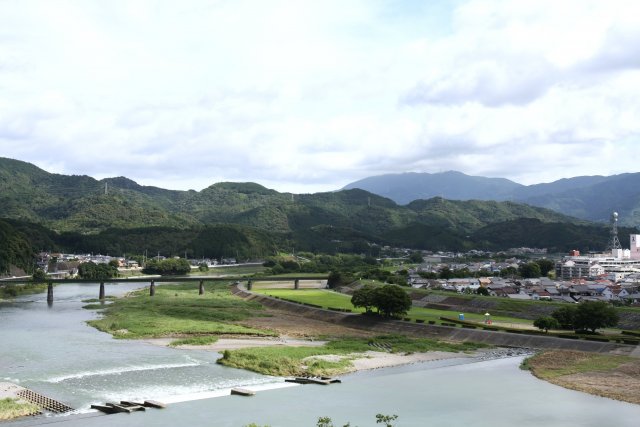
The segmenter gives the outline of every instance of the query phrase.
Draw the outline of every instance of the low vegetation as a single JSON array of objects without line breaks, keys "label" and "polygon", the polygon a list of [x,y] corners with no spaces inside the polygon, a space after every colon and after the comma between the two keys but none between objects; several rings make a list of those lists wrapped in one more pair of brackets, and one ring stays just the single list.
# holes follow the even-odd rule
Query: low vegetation
[{"label": "low vegetation", "polygon": [[157,286],[155,297],[148,297],[148,290],[136,291],[127,297],[114,300],[111,304],[105,305],[102,318],[90,321],[89,324],[102,331],[110,333],[117,338],[134,338],[201,335],[211,334],[215,335],[232,334],[265,336],[274,335],[271,331],[261,330],[242,326],[235,323],[250,317],[263,315],[262,306],[257,303],[242,300],[233,296],[224,284],[205,284],[205,295],[198,295],[198,283]]},{"label": "low vegetation", "polygon": [[552,350],[543,352],[524,360],[522,368],[530,370],[537,377],[563,387],[614,399],[640,404],[640,359],[627,356],[591,353],[562,350]]},{"label": "low vegetation", "polygon": [[205,336],[201,336],[191,337],[174,340],[168,346],[175,347],[185,345],[200,346],[209,345],[214,343],[218,341],[218,337],[213,335],[209,335]]},{"label": "low vegetation", "polygon": [[36,405],[16,399],[12,398],[7,398],[3,399],[0,399],[0,421],[8,420],[20,417],[32,415],[36,414],[40,412],[40,408]]},{"label": "low vegetation", "polygon": [[5,299],[14,298],[23,295],[34,294],[42,292],[47,289],[47,284],[2,284],[0,287],[0,299]]},{"label": "low vegetation", "polygon": [[301,376],[305,375],[320,376],[330,376],[350,371],[352,367],[351,360],[362,356],[365,351],[384,348],[391,352],[406,353],[437,351],[462,352],[475,350],[486,346],[482,344],[470,343],[461,343],[457,344],[428,339],[418,339],[395,335],[384,335],[372,339],[360,338],[345,338],[333,340],[321,347],[264,347],[225,351],[222,358],[217,362],[226,366],[250,370],[267,375],[282,376]]}]

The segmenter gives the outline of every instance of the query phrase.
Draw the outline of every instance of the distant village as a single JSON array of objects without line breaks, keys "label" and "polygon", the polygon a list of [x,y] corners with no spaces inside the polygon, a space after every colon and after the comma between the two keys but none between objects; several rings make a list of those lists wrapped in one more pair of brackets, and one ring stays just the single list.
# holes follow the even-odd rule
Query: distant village
[{"label": "distant village", "polygon": [[[576,249],[555,262],[555,280],[547,277],[520,279],[500,277],[500,272],[509,268],[518,269],[524,260],[513,257],[502,262],[486,261],[458,264],[460,263],[435,263],[427,262],[409,272],[409,285],[414,288],[437,289],[459,293],[476,293],[479,288],[485,288],[489,295],[514,299],[525,300],[554,301],[572,303],[591,300],[634,305],[640,304],[640,235],[630,235],[630,249],[622,249],[616,234],[613,234],[611,252],[582,255]],[[470,272],[489,271],[497,276],[475,278],[429,279],[423,278],[420,273],[441,272],[445,267],[451,270],[461,270],[466,269]],[[522,247],[521,253],[535,253]]]},{"label": "distant village", "polygon": [[[78,273],[78,267],[83,263],[92,262],[96,264],[106,264],[116,261],[120,272],[136,272],[142,270],[143,267],[138,260],[122,257],[118,257],[106,255],[60,253],[50,252],[42,252],[38,254],[36,262],[38,268],[44,271],[52,279],[74,278]],[[225,266],[237,264],[236,258],[226,258],[218,259],[202,258],[200,259],[188,259],[193,269],[197,269],[204,265],[208,268],[214,268],[220,266]],[[25,272],[19,269],[13,269],[0,276],[5,278],[26,276]],[[164,256],[158,255],[148,259],[163,260],[168,259]]]},{"label": "distant village", "polygon": [[[464,253],[421,251],[422,261],[408,270],[407,285],[413,288],[439,290],[462,294],[475,294],[482,287],[487,295],[519,300],[552,301],[571,303],[586,301],[605,301],[623,305],[640,305],[640,235],[630,235],[630,249],[622,249],[615,235],[612,240],[612,249],[606,253],[591,253],[583,256],[576,250],[564,256],[548,257],[546,249],[530,248],[514,248],[504,252],[496,253],[474,250]],[[53,279],[76,277],[80,263],[91,262],[98,264],[116,262],[120,273],[135,273],[143,269],[140,260],[104,255],[55,253],[43,252],[38,255],[37,266]],[[551,277],[527,278],[501,274],[505,271],[516,271],[524,264],[537,259],[550,259],[555,267]],[[212,268],[237,264],[236,258],[213,259],[203,258],[199,259],[189,259],[192,269]],[[405,262],[412,250],[384,247],[382,261]],[[455,278],[425,278],[438,276],[445,269],[452,271],[468,271],[471,277]],[[0,276],[6,278],[27,275],[21,271],[8,271]],[[148,259],[162,260],[167,258],[159,255]]]}]

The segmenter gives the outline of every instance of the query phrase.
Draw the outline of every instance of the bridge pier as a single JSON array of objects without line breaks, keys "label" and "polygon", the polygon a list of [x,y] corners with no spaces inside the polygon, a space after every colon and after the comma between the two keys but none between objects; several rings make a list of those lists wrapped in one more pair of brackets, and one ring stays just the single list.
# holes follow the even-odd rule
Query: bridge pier
[{"label": "bridge pier", "polygon": [[52,303],[54,299],[53,296],[53,283],[51,282],[48,283],[47,294],[47,301],[48,303]]},{"label": "bridge pier", "polygon": [[294,289],[297,290],[299,289],[299,279],[295,279],[294,284]]},{"label": "bridge pier", "polygon": [[105,298],[105,291],[104,282],[102,282],[100,283],[99,292],[99,298],[100,300],[104,300]]},{"label": "bridge pier", "polygon": [[149,294],[152,298],[155,294],[155,283],[152,279],[149,290]]},{"label": "bridge pier", "polygon": [[204,282],[202,279],[199,283],[199,295],[203,295],[204,293]]},{"label": "bridge pier", "polygon": [[253,281],[249,280],[247,282],[247,290],[251,291],[252,289],[252,282]]}]

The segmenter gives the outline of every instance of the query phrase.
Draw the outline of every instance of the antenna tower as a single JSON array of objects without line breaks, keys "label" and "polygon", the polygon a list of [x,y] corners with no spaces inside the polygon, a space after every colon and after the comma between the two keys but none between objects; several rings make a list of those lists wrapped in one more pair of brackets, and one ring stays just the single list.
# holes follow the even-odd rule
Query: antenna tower
[{"label": "antenna tower", "polygon": [[613,250],[622,249],[621,243],[618,238],[618,231],[617,227],[618,217],[618,212],[613,212],[611,216],[610,222],[611,226],[610,235],[610,240],[608,249]]},{"label": "antenna tower", "polygon": [[109,183],[105,182],[104,194],[107,195],[108,195],[108,184]]}]

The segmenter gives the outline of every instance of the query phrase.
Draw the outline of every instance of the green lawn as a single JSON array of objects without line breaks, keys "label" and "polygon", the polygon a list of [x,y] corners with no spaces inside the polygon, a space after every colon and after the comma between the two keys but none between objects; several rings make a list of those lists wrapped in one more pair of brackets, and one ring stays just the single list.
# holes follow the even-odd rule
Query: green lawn
[{"label": "green lawn", "polygon": [[[256,292],[297,302],[319,305],[325,308],[330,308],[349,309],[355,312],[364,312],[364,309],[353,307],[350,300],[351,296],[328,290],[304,289],[295,290],[289,289],[264,289],[260,290],[255,290]],[[459,312],[455,311],[413,307],[406,316],[412,320],[439,321],[440,317],[458,318]],[[494,322],[514,323],[521,325],[532,325],[532,321],[523,319],[501,316],[491,316]],[[465,320],[483,322],[485,315],[472,313],[464,313]]]},{"label": "green lawn", "polygon": [[131,296],[115,300],[110,304],[104,306],[102,319],[89,321],[89,324],[102,331],[110,333],[117,338],[133,338],[175,336],[232,334],[259,335],[275,335],[270,331],[249,328],[233,323],[250,317],[262,315],[262,306],[257,303],[243,300],[230,294],[227,284],[211,283],[205,284],[205,295],[198,295],[198,283],[185,283],[181,284],[157,286],[155,297],[149,297],[148,290],[135,291]]}]

